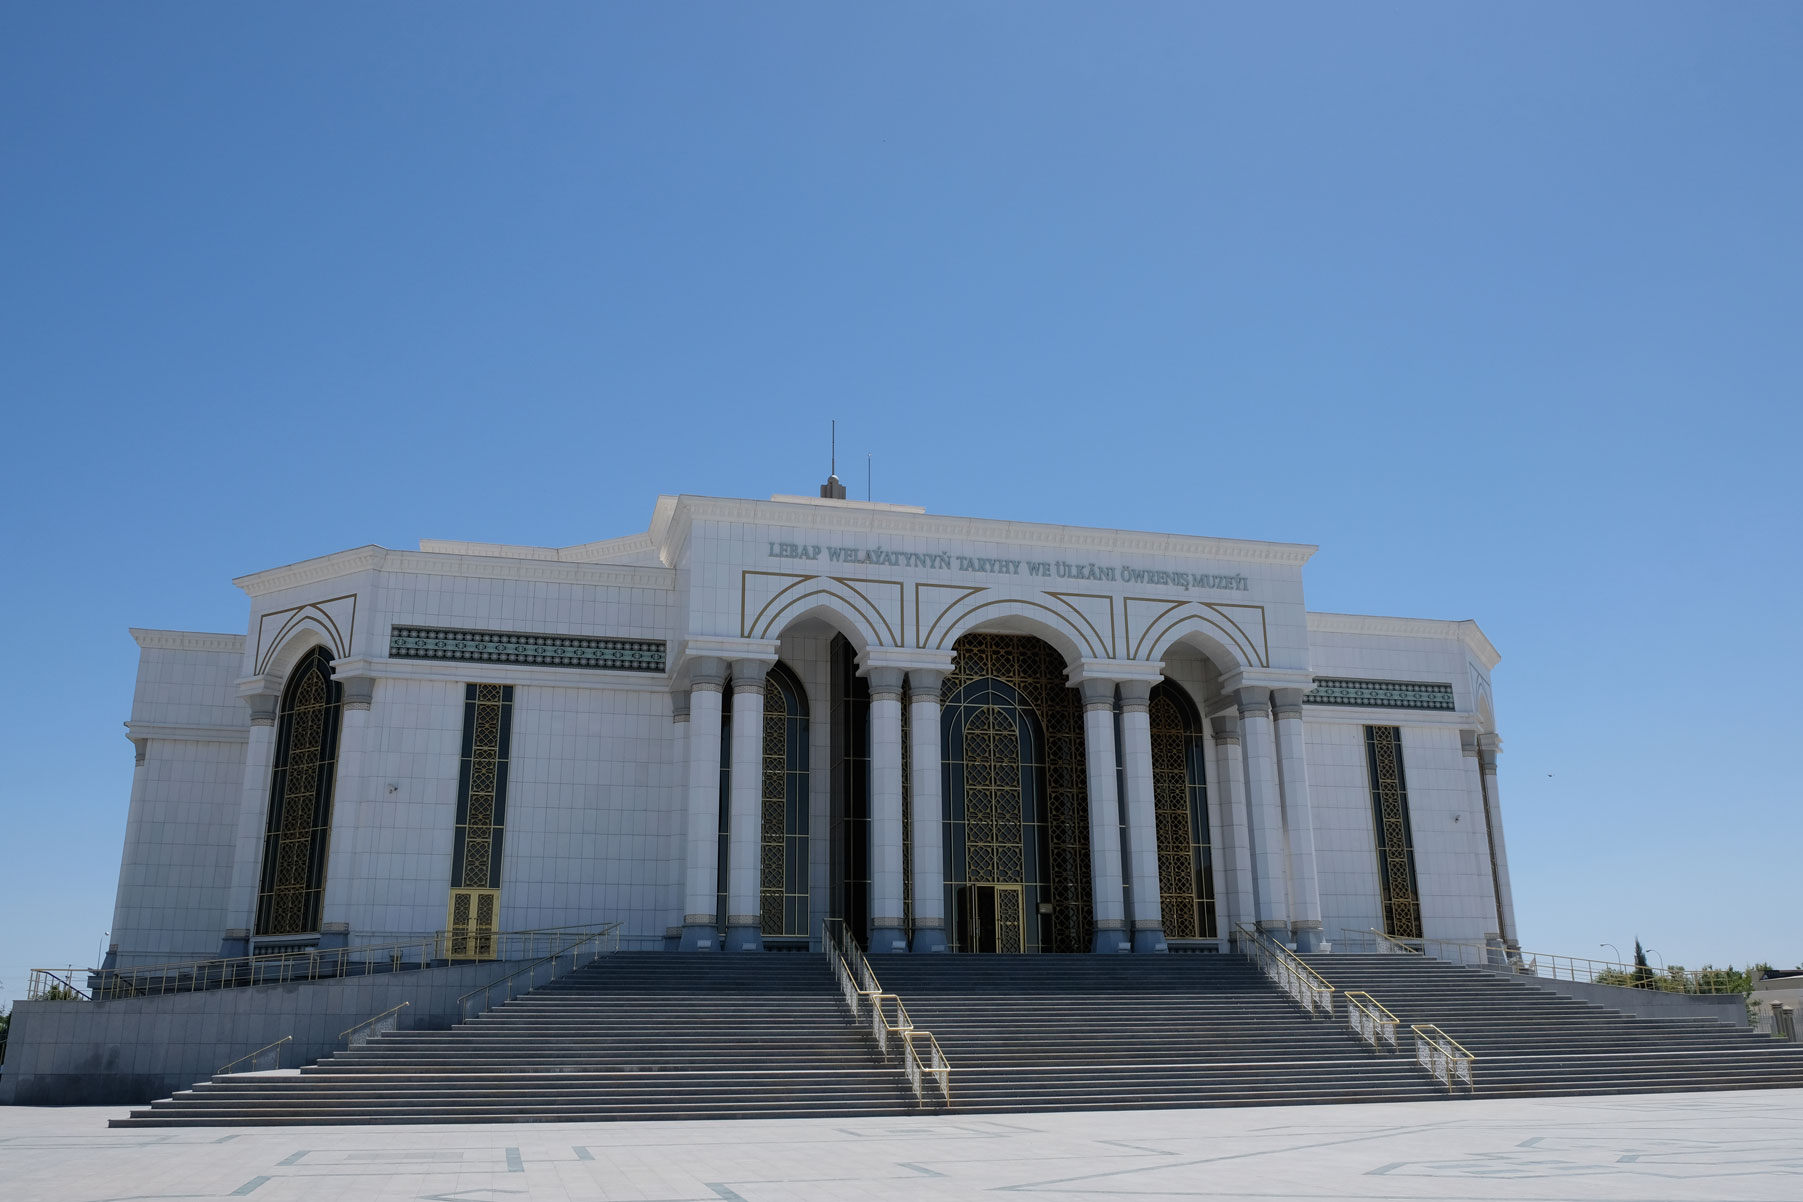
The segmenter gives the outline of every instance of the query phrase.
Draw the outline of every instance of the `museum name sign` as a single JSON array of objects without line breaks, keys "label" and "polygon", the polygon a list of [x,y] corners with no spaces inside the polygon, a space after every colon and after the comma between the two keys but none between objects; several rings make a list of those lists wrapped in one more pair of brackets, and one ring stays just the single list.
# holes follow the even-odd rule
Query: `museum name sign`
[{"label": "museum name sign", "polygon": [[824,558],[828,563],[908,568],[976,574],[1002,575],[1166,586],[1187,590],[1200,589],[1249,592],[1249,580],[1242,575],[1226,575],[1143,568],[1128,564],[1109,565],[1093,562],[1048,561],[969,556],[946,552],[896,551],[878,547],[827,546],[770,540],[767,555],[774,559],[816,561]]}]

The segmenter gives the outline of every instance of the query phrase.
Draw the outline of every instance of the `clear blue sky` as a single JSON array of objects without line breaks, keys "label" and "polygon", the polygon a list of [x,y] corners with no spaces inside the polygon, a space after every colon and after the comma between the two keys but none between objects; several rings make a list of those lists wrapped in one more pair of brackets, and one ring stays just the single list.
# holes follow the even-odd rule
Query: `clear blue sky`
[{"label": "clear blue sky", "polygon": [[410,547],[422,536],[562,545],[643,530],[658,492],[759,496],[817,486],[831,417],[856,494],[873,451],[876,497],[942,512],[1320,543],[1306,579],[1315,609],[1477,619],[1504,654],[1496,678],[1511,859],[1525,945],[1581,955],[1640,937],[1669,962],[1803,961],[1797,768],[1799,320],[1803,315],[1803,7],[1792,3],[1459,5],[221,4],[10,5],[0,52],[0,377],[10,455],[3,531],[10,686],[0,693],[0,978],[15,997],[28,964],[87,962],[109,925],[133,759],[122,734],[136,666],[128,625],[242,632],[248,607],[231,577],[368,542]]}]

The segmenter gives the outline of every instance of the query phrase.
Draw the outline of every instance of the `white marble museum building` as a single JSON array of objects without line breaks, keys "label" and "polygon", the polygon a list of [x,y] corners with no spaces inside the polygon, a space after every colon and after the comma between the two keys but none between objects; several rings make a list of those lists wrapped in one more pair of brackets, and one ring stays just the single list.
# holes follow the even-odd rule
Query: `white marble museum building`
[{"label": "white marble museum building", "polygon": [[1478,942],[1516,939],[1499,798],[1490,676],[1499,656],[1474,622],[1310,612],[1303,581],[1313,546],[967,518],[832,497],[742,499],[660,497],[645,533],[559,549],[424,540],[417,551],[362,547],[241,577],[249,621],[237,634],[134,629],[141,661],[127,732],[137,750],[108,967],[126,968],[276,949],[371,945],[391,936],[437,931],[521,931],[620,921],[627,946],[712,953],[819,944],[824,919],[842,919],[872,952],[1020,953],[1217,951],[1240,923],[1307,950],[1369,932]]}]

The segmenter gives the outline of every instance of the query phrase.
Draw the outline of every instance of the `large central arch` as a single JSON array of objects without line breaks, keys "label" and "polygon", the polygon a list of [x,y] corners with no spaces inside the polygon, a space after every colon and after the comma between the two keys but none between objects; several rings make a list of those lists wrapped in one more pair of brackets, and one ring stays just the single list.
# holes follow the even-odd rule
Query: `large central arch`
[{"label": "large central arch", "polygon": [[956,640],[954,667],[941,688],[945,890],[948,946],[952,951],[1077,952],[1090,950],[1093,931],[1083,717],[1080,696],[1067,685],[1064,659],[1049,644],[1027,634],[969,633]]}]

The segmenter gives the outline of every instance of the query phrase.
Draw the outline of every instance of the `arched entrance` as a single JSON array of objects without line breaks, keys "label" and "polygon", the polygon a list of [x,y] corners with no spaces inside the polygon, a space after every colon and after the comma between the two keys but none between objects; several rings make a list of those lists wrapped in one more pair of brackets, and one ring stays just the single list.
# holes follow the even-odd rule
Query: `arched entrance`
[{"label": "arched entrance", "polygon": [[1148,709],[1161,913],[1164,933],[1170,940],[1204,940],[1218,937],[1213,862],[1206,782],[1206,750],[1199,713],[1184,691],[1166,682],[1152,689]]},{"label": "arched entrance", "polygon": [[946,912],[949,950],[980,952],[1077,952],[1089,950],[1093,929],[1082,707],[1079,695],[1066,684],[1064,661],[1052,647],[1034,637],[1008,634],[967,634],[955,642],[956,662],[941,691]]}]

